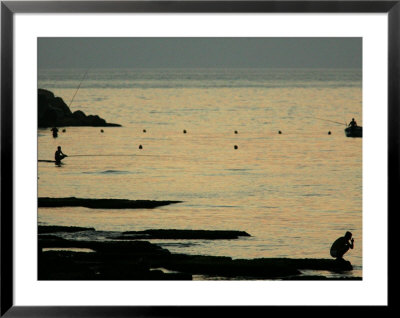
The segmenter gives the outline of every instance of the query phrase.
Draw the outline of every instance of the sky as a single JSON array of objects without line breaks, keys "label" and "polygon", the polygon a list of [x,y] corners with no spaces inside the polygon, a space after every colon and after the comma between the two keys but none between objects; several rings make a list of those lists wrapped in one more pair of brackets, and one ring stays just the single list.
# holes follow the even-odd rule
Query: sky
[{"label": "sky", "polygon": [[362,68],[362,38],[59,38],[43,38],[38,38],[38,68],[59,68],[63,69],[74,68],[233,68]]}]

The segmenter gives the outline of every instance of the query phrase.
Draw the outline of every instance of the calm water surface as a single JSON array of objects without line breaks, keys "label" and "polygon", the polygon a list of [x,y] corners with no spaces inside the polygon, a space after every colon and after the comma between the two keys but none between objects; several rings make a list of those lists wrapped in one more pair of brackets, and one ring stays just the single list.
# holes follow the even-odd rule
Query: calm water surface
[{"label": "calm water surface", "polygon": [[[207,241],[157,241],[173,252],[230,256],[235,258],[279,257],[302,258],[329,258],[330,244],[348,230],[353,231],[356,247],[346,256],[358,269],[349,275],[361,276],[362,260],[362,138],[345,138],[343,125],[353,117],[362,125],[361,70],[288,70],[246,69],[117,70],[90,70],[71,106],[72,111],[81,110],[88,114],[97,114],[109,122],[119,123],[124,127],[104,128],[104,134],[96,127],[69,127],[54,140],[49,130],[38,129],[38,159],[52,159],[58,144],[69,156],[61,168],[49,163],[38,163],[38,196],[58,197],[109,198],[164,200],[180,200],[185,202],[149,210],[101,210],[81,208],[40,208],[38,215],[38,224],[94,227],[98,231],[119,231],[153,229],[175,229],[244,230],[252,237],[235,240]],[[69,104],[86,70],[40,70],[39,87],[51,90]],[[344,122],[342,126],[315,118]]]}]

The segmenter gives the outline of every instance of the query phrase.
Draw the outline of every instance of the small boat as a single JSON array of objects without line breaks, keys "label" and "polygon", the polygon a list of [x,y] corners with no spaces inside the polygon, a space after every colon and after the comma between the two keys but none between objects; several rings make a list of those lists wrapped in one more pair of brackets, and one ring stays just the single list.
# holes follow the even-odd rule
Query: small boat
[{"label": "small boat", "polygon": [[362,137],[362,127],[360,126],[351,126],[346,128],[345,128],[344,132],[345,130],[346,137]]}]

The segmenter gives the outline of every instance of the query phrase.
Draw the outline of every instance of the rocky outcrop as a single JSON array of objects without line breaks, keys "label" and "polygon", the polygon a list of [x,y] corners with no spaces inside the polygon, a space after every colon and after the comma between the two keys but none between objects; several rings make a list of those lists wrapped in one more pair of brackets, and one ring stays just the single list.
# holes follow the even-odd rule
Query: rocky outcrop
[{"label": "rocky outcrop", "polygon": [[42,128],[51,127],[80,126],[92,126],[96,127],[115,126],[122,126],[118,124],[108,123],[103,119],[96,115],[87,115],[83,112],[79,110],[72,112],[65,103],[62,98],[53,96],[55,95],[50,91],[42,89],[38,89],[38,127]]},{"label": "rocky outcrop", "polygon": [[[39,280],[175,280],[191,280],[194,275],[200,275],[209,277],[247,280],[248,279],[282,279],[301,280],[301,270],[321,270],[341,273],[352,269],[351,264],[328,259],[298,259],[278,258],[234,259],[230,257],[176,254],[170,252],[166,249],[146,241],[90,241],[65,239],[52,235],[39,235],[38,249],[39,255]],[[68,251],[67,248],[82,249],[91,249],[93,253]],[[309,276],[304,279],[325,280],[329,278],[322,276]]]}]

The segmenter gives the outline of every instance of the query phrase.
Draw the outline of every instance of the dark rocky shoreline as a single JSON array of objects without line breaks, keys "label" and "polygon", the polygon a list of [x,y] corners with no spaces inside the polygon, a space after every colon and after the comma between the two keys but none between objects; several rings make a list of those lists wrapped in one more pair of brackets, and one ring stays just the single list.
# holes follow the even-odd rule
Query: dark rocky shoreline
[{"label": "dark rocky shoreline", "polygon": [[[340,273],[352,270],[350,262],[339,262],[329,259],[299,259],[279,258],[233,259],[229,257],[177,254],[147,241],[118,241],[113,240],[105,241],[91,241],[64,239],[56,234],[61,232],[70,233],[84,231],[86,228],[52,227],[40,226],[39,231],[38,250],[39,269],[38,274],[38,280],[192,280],[194,275],[200,275],[210,278],[241,279],[245,280],[254,279],[309,280],[322,280],[333,279],[337,280],[362,279],[357,277],[353,278],[342,277],[334,278],[328,278],[324,276],[301,276],[301,270],[325,270]],[[190,235],[190,230],[183,231],[187,237],[196,236],[196,230]],[[179,230],[161,230],[179,234]],[[79,249],[87,249],[93,252],[83,252]],[[86,232],[95,230],[87,227]],[[67,250],[72,248],[77,250]]]},{"label": "dark rocky shoreline", "polygon": [[42,89],[38,89],[38,127],[41,128],[56,127],[79,126],[108,127],[120,127],[121,125],[112,123],[108,123],[97,115],[87,115],[82,111],[78,110],[73,113],[61,97],[57,97],[50,91]]}]

